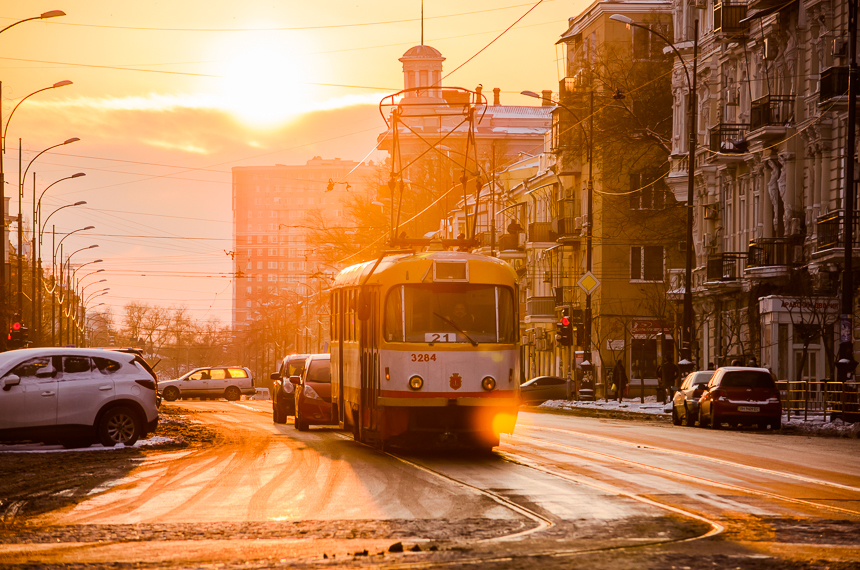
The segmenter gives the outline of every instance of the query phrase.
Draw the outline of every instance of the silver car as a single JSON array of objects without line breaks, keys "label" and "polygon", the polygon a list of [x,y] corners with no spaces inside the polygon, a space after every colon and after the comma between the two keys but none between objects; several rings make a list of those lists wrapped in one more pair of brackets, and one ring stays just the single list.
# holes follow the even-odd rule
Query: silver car
[{"label": "silver car", "polygon": [[716,371],[698,371],[690,373],[684,380],[680,387],[672,387],[673,394],[672,403],[672,420],[674,425],[681,425],[694,426],[698,419],[700,398],[708,388],[708,383]]},{"label": "silver car", "polygon": [[238,401],[242,395],[250,396],[256,393],[251,372],[248,368],[235,366],[219,366],[213,367],[196,368],[176,379],[159,382],[159,386],[163,399],[167,401],[174,401],[181,398],[199,398],[203,399],[223,397],[230,401]]}]

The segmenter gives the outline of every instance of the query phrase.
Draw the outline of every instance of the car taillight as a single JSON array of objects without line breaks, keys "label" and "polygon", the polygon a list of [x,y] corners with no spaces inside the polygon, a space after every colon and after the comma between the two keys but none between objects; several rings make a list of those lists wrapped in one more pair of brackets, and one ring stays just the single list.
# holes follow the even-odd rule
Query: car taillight
[{"label": "car taillight", "polygon": [[151,390],[155,390],[156,388],[156,384],[154,380],[148,379],[142,380],[144,379],[142,379],[135,380],[136,383],[146,388]]},{"label": "car taillight", "polygon": [[718,389],[711,392],[713,401],[714,400],[718,400],[722,399],[727,398],[727,393],[720,389]]}]

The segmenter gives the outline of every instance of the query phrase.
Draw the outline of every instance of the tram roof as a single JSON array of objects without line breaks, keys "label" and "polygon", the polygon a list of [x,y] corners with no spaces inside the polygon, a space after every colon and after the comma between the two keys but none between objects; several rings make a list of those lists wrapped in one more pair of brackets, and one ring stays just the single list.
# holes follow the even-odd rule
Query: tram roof
[{"label": "tram roof", "polygon": [[[488,273],[481,272],[479,277],[471,272],[469,282],[493,283],[516,282],[516,273],[506,261],[483,255],[457,251],[430,251],[414,253],[410,252],[402,254],[395,254],[384,257],[370,277],[368,283],[377,283],[390,280],[410,282],[408,271],[417,270],[412,279],[415,283],[422,282],[422,277],[435,261],[467,261],[473,269],[472,262],[484,265]],[[335,278],[332,288],[359,286],[377,262],[375,259],[345,268]],[[402,271],[403,275],[397,275]]]}]

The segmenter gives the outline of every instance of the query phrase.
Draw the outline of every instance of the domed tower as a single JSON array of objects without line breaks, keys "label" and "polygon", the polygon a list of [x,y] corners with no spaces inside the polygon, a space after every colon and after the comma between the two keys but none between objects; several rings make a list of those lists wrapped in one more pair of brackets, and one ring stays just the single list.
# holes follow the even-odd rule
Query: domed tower
[{"label": "domed tower", "polygon": [[405,89],[420,87],[425,89],[410,92],[405,95],[405,99],[415,103],[419,98],[422,103],[443,103],[441,84],[442,72],[442,63],[445,59],[438,50],[430,46],[424,45],[418,45],[409,49],[399,60],[403,63],[404,85]]}]

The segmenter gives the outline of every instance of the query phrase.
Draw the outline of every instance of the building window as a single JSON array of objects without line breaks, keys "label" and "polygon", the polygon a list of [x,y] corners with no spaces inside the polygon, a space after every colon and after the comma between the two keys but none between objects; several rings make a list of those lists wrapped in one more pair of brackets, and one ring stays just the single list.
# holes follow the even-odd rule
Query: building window
[{"label": "building window", "polygon": [[662,181],[655,181],[654,177],[646,173],[634,173],[630,175],[630,192],[629,194],[631,210],[651,210],[662,209],[665,204],[665,192],[662,187]]},{"label": "building window", "polygon": [[660,246],[635,246],[631,247],[630,262],[630,281],[638,281],[663,282],[663,248]]},{"label": "building window", "polygon": [[277,269],[277,262],[275,261],[272,261],[268,262],[268,269]]},{"label": "building window", "polygon": [[651,24],[641,24],[649,29],[632,26],[633,56],[634,60],[658,60],[664,57],[663,50],[665,43],[656,35],[649,31],[653,30],[664,35],[667,33],[667,26],[659,23],[653,23]]},{"label": "building window", "polygon": [[246,292],[247,294],[251,294],[252,292],[252,288],[251,286],[247,286],[246,288]]},{"label": "building window", "polygon": [[257,266],[256,268],[258,269],[262,269],[262,262],[260,261],[257,262]]}]

